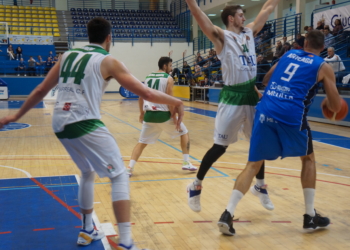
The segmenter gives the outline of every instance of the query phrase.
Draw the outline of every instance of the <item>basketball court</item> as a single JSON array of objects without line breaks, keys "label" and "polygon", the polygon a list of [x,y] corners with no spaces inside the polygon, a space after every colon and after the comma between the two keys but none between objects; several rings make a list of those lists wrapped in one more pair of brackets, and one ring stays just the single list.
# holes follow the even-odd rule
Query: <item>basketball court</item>
[{"label": "basketball court", "polygon": [[[194,213],[187,205],[186,187],[196,174],[182,170],[182,157],[179,139],[172,140],[163,134],[157,143],[146,148],[135,168],[134,174],[130,180],[132,208],[132,227],[133,237],[138,247],[163,250],[168,249],[310,249],[350,249],[349,223],[350,213],[349,207],[350,175],[350,128],[311,122],[317,165],[317,189],[315,203],[317,212],[330,218],[332,223],[327,229],[308,233],[303,232],[302,227],[304,210],[304,200],[300,182],[301,163],[297,157],[267,162],[266,175],[270,196],[276,208],[270,212],[261,206],[258,198],[249,193],[243,198],[236,210],[234,226],[237,234],[232,237],[224,236],[219,232],[216,223],[226,206],[237,176],[244,167],[247,160],[249,144],[242,135],[236,144],[230,146],[226,152],[209,172],[203,184],[202,201],[202,212]],[[51,122],[54,102],[45,102],[40,104],[7,130],[0,132],[0,204],[1,208],[0,223],[0,250],[19,249],[81,249],[75,244],[81,224],[77,197],[79,178],[79,171],[51,129]],[[124,99],[118,94],[106,94],[101,106],[102,120],[118,142],[126,166],[133,149],[138,141],[141,125],[138,121],[138,108],[137,101],[132,99]],[[216,106],[185,101],[186,109],[184,122],[189,130],[191,141],[190,155],[193,165],[198,166],[203,156],[213,143],[214,118],[216,114]],[[117,240],[117,228],[111,205],[109,178],[95,178],[95,226],[102,229],[108,236],[102,241],[95,242],[84,249],[115,249]],[[0,117],[15,113],[22,103],[21,100],[0,101]]]}]

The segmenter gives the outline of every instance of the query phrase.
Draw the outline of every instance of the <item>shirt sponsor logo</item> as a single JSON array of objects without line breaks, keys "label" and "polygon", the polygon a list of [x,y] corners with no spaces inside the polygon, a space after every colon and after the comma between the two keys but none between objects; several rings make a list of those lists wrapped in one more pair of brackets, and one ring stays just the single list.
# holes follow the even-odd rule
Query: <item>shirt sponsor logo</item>
[{"label": "shirt sponsor logo", "polygon": [[108,164],[107,167],[108,172],[111,173],[115,171],[115,169],[112,164]]},{"label": "shirt sponsor logo", "polygon": [[313,59],[303,57],[299,57],[299,56],[293,53],[290,54],[286,57],[293,59],[297,61],[302,62],[309,64],[312,64],[313,63]]},{"label": "shirt sponsor logo", "polygon": [[221,139],[227,140],[228,139],[228,135],[222,134],[220,134],[217,136]]},{"label": "shirt sponsor logo", "polygon": [[294,100],[293,99],[292,93],[290,93],[290,88],[285,86],[279,85],[278,86],[276,82],[272,82],[269,88],[269,89],[266,93],[267,95],[284,99]]},{"label": "shirt sponsor logo", "polygon": [[71,106],[71,103],[65,103],[63,109],[65,111],[69,111]]}]

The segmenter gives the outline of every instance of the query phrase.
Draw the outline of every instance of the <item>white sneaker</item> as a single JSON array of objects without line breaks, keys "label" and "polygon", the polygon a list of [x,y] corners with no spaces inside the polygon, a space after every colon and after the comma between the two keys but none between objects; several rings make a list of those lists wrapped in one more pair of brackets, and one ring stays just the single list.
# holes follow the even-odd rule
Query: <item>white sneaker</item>
[{"label": "white sneaker", "polygon": [[92,241],[96,241],[101,239],[106,236],[104,234],[102,231],[98,231],[94,229],[90,232],[88,232],[85,230],[81,229],[79,234],[77,244],[85,246],[91,244]]},{"label": "white sneaker", "polygon": [[133,167],[128,166],[126,169],[127,173],[129,176],[130,178],[132,176],[134,169]]},{"label": "white sneaker", "polygon": [[200,212],[201,210],[200,197],[202,186],[200,185],[195,186],[193,182],[187,186],[188,200],[188,204],[191,209],[196,212]]},{"label": "white sneaker", "polygon": [[182,170],[196,171],[197,169],[197,167],[194,167],[190,162],[186,161],[183,162]]},{"label": "white sneaker", "polygon": [[117,250],[149,250],[147,249],[141,249],[137,248],[133,243],[128,247],[123,244],[118,244]]},{"label": "white sneaker", "polygon": [[259,186],[255,185],[250,188],[251,193],[256,196],[259,197],[261,203],[263,207],[267,209],[268,210],[273,210],[274,208],[274,206],[272,202],[269,197],[267,190],[266,191],[267,185],[261,186],[263,187],[257,187]]}]

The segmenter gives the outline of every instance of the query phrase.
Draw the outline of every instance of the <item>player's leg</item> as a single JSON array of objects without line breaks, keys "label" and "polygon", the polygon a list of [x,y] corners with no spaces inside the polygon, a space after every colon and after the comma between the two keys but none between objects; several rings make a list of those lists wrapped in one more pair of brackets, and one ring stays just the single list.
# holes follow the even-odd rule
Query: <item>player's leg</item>
[{"label": "player's leg", "polygon": [[201,210],[200,199],[201,192],[202,186],[202,182],[207,173],[211,167],[225,152],[229,144],[236,142],[238,133],[244,120],[244,111],[241,106],[235,106],[223,104],[219,104],[217,115],[215,119],[214,145],[209,149],[203,158],[195,180],[194,182],[189,184],[187,188],[188,196],[188,203],[190,207],[193,211],[199,212]]},{"label": "player's leg", "polygon": [[156,142],[160,135],[162,131],[159,127],[157,123],[149,123],[143,122],[142,129],[139,140],[138,144],[135,147],[132,153],[129,164],[127,168],[127,172],[130,177],[131,177],[134,171],[134,167],[137,161],[141,155],[145,147],[149,144],[153,144]]},{"label": "player's leg", "polygon": [[189,134],[187,129],[183,122],[182,124],[181,122],[179,131],[176,130],[175,127],[174,121],[171,119],[166,122],[159,124],[159,127],[167,134],[173,139],[179,137],[180,137],[180,141],[182,150],[183,158],[182,170],[196,171],[198,167],[194,167],[191,163],[189,158],[190,142]]},{"label": "player's leg", "polygon": [[95,174],[94,170],[92,166],[86,157],[80,152],[78,147],[72,140],[66,139],[60,139],[61,142],[66,149],[75,163],[81,171],[81,176],[79,188],[78,193],[78,201],[81,213],[82,227],[79,233],[77,244],[82,245],[89,245],[93,241],[101,239],[104,237],[104,233],[101,231],[94,230],[94,227],[92,217],[93,210],[94,190],[94,184]]},{"label": "player's leg", "polygon": [[[271,200],[270,199],[267,189],[267,184],[265,184],[265,162],[264,160],[259,171],[256,176],[256,181],[255,185],[252,186],[250,190],[253,194],[259,198],[261,203],[263,207],[269,210],[273,210],[274,206]],[[252,132],[255,115],[255,108],[254,106],[250,106],[246,105],[248,106],[244,106],[246,113],[246,117],[247,117],[243,125],[243,132],[248,140],[250,140],[250,139]]]}]

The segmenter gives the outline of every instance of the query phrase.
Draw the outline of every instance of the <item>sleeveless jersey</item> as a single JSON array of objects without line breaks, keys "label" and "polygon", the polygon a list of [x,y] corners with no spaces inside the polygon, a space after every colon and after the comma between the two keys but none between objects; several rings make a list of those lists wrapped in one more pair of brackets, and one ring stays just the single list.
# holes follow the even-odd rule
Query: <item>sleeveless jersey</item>
[{"label": "sleeveless jersey", "polygon": [[[64,138],[74,138],[78,137],[68,133],[82,133],[82,129],[85,133],[91,132],[98,127],[104,125],[99,119],[101,118],[100,111],[100,105],[102,97],[108,82],[103,79],[100,68],[102,61],[110,54],[99,45],[90,44],[80,49],[73,49],[64,53],[60,65],[60,72],[59,81],[57,87],[58,94],[53,116],[53,130],[59,138],[63,138],[58,136],[58,132],[65,133]],[[73,128],[67,125],[74,123],[81,126]],[[71,131],[65,131],[70,128]],[[80,124],[76,122],[81,122]]]},{"label": "sleeveless jersey", "polygon": [[[164,93],[166,93],[167,85],[169,76],[167,73],[161,72],[155,72],[157,73],[152,73],[146,77],[145,84],[150,88],[158,90]],[[154,103],[144,100],[143,107],[144,111],[169,111],[168,106],[169,105],[162,104],[158,104]]]},{"label": "sleeveless jersey", "polygon": [[[256,80],[257,70],[255,48],[255,44],[252,30],[248,28],[244,28],[240,34],[235,33],[224,29],[224,44],[221,53],[217,55],[221,61],[222,73],[223,80],[225,85],[220,95],[220,103],[232,105],[250,105],[255,106],[258,101],[258,95],[255,93],[254,88]],[[235,95],[231,92],[237,93]]]},{"label": "sleeveless jersey", "polygon": [[319,85],[317,81],[318,77],[318,73],[320,68],[324,62],[323,58],[320,57],[302,50],[291,50],[284,55],[279,61],[277,66],[274,71],[266,88],[263,97],[257,106],[257,110],[269,117],[274,119],[282,123],[292,126],[300,127],[300,131],[306,129],[308,125],[306,116],[316,94]]}]

